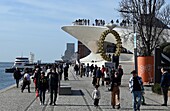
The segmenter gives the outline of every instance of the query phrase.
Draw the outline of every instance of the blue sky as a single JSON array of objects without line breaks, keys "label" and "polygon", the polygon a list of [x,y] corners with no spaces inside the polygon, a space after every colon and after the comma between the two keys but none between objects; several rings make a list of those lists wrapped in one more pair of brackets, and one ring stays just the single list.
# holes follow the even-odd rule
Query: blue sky
[{"label": "blue sky", "polygon": [[[61,31],[61,27],[65,25],[71,25],[74,20],[81,18],[89,19],[92,21],[96,19],[103,19],[107,21],[105,22],[110,22],[111,19],[115,20],[120,18],[119,13],[115,10],[118,8],[118,4],[121,0],[0,0],[0,62],[14,61],[15,57],[23,55],[25,56],[29,56],[29,53],[32,52],[35,54],[35,60],[42,60],[42,62],[53,62],[57,59],[61,59],[61,55],[64,55],[64,51],[66,50],[66,43],[76,43],[77,45],[77,40],[62,30]],[[76,49],[77,51],[77,46]]]}]

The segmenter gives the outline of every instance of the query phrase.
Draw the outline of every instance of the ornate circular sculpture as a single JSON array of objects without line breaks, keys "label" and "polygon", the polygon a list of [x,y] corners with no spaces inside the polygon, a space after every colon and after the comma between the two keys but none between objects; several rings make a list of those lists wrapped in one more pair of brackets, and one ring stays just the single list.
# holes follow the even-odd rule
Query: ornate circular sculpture
[{"label": "ornate circular sculpture", "polygon": [[122,44],[119,34],[114,30],[109,30],[111,29],[107,30],[102,33],[98,42],[98,52],[102,54],[99,55],[101,55],[103,59],[107,61],[111,61],[111,55],[106,55],[106,52],[104,50],[104,41],[107,35],[110,33],[114,36],[115,36],[117,44],[116,45],[116,51],[114,55],[115,56],[120,56]]}]

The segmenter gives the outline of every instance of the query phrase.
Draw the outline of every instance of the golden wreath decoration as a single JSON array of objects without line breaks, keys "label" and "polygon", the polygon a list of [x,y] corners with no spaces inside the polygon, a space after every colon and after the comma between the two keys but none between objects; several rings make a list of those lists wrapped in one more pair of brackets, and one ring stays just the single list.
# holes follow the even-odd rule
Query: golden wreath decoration
[{"label": "golden wreath decoration", "polygon": [[102,33],[98,42],[98,52],[102,54],[99,55],[101,55],[103,59],[107,61],[111,61],[111,58],[108,54],[107,56],[104,50],[104,41],[107,35],[110,33],[115,36],[117,44],[116,45],[116,51],[114,55],[115,56],[120,56],[122,44],[121,39],[118,33],[114,30],[107,30]]}]

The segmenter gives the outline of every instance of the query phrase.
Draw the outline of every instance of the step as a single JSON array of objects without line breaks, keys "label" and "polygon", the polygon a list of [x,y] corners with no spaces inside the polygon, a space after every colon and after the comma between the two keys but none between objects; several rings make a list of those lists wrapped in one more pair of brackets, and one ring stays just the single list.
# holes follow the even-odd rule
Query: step
[{"label": "step", "polygon": [[71,95],[72,94],[71,91],[71,85],[68,83],[60,83],[59,94],[60,95]]}]

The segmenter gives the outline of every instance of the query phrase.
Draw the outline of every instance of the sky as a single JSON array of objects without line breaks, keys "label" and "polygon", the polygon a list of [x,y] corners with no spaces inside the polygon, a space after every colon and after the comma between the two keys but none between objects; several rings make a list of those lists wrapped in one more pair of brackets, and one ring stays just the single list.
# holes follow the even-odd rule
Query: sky
[{"label": "sky", "polygon": [[0,62],[13,62],[17,56],[25,56],[29,57],[30,52],[35,53],[35,61],[40,60],[43,62],[54,62],[55,60],[59,60],[64,53],[66,49],[66,43],[75,43],[76,46],[75,49],[77,52],[77,40],[62,30],[61,27],[67,25],[72,25],[72,22],[78,19],[90,19],[92,22],[96,19],[102,19],[106,21],[106,23],[111,21],[112,19],[115,20],[120,18],[119,12],[115,9],[118,9],[120,0],[0,0]]}]

